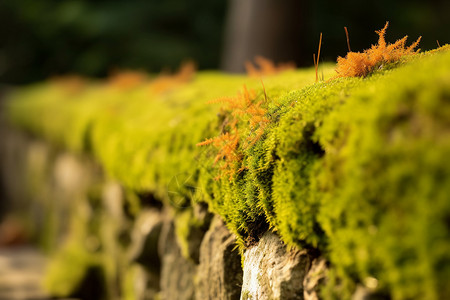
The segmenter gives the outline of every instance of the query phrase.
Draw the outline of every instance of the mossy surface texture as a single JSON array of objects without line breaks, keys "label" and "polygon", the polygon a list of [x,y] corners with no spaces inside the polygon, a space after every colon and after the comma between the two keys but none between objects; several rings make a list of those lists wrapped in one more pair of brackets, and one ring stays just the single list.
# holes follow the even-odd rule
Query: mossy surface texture
[{"label": "mossy surface texture", "polygon": [[[408,61],[375,72],[364,78],[342,78],[314,83],[315,74],[313,69],[290,71],[260,79],[209,72],[199,72],[192,81],[158,93],[152,91],[147,83],[125,88],[109,84],[87,83],[76,91],[59,82],[51,82],[21,89],[13,94],[8,106],[8,113],[13,123],[56,144],[78,152],[88,152],[99,161],[108,175],[118,180],[129,190],[153,193],[157,199],[181,212],[195,202],[206,202],[211,211],[221,216],[238,237],[241,247],[250,246],[267,229],[275,230],[290,247],[316,247],[330,262],[328,281],[322,292],[327,299],[348,299],[358,285],[395,299],[450,299],[450,200],[450,51],[436,52],[417,55]],[[221,104],[206,104],[210,100],[235,96],[244,86],[255,91],[256,99],[264,102],[265,116],[268,121],[256,139],[248,114],[235,114],[240,135],[236,152],[239,158],[223,172],[220,161],[213,163],[218,150],[211,145],[196,147],[197,143],[221,134],[229,112],[220,109]],[[333,66],[323,66],[325,78],[333,76]]]}]

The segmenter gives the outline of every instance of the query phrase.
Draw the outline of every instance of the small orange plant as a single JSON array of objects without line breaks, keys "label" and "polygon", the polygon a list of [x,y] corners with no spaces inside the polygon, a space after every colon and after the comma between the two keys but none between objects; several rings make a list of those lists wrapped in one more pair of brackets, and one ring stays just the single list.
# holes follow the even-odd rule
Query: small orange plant
[{"label": "small orange plant", "polygon": [[386,64],[396,62],[405,56],[413,55],[420,51],[420,49],[414,50],[419,44],[421,37],[418,38],[413,44],[406,48],[407,35],[393,44],[387,44],[385,40],[386,29],[387,29],[389,22],[386,22],[384,28],[375,32],[379,35],[378,45],[374,45],[370,48],[361,53],[359,52],[348,52],[345,58],[339,57],[338,56],[336,72],[338,73],[337,77],[364,77],[366,76],[375,70],[381,68]]},{"label": "small orange plant", "polygon": [[186,62],[182,63],[178,71],[172,75],[163,73],[153,80],[150,85],[150,89],[152,93],[160,94],[184,83],[191,81],[194,77],[196,70],[196,64],[190,60]]},{"label": "small orange plant", "polygon": [[318,66],[320,57],[320,53],[322,40],[322,33],[320,33],[320,36],[318,49],[317,60],[315,54],[313,54],[313,58],[315,69],[316,78],[316,82],[318,82],[319,79],[318,74]]},{"label": "small orange plant", "polygon": [[250,61],[246,61],[245,66],[248,75],[252,77],[259,77],[268,75],[272,75],[288,70],[293,70],[296,68],[295,63],[291,62],[285,63],[280,63],[277,65],[270,60],[261,56],[257,56],[254,58],[255,64],[254,66]]},{"label": "small orange plant", "polygon": [[128,70],[124,70],[122,71],[115,71],[109,76],[108,81],[109,85],[113,86],[113,87],[125,90],[129,89],[134,88],[145,82],[147,80],[147,76],[144,72]]},{"label": "small orange plant", "polygon": [[[225,103],[226,107],[222,108],[226,115],[225,120],[222,125],[222,132],[219,136],[208,139],[196,145],[198,146],[213,145],[218,151],[214,160],[214,164],[222,161],[221,167],[222,173],[215,179],[219,179],[223,175],[228,175],[231,180],[233,174],[240,172],[246,168],[240,164],[243,157],[243,151],[256,143],[262,136],[265,128],[270,120],[266,117],[267,109],[262,106],[267,99],[258,101],[256,94],[253,90],[249,90],[244,86],[243,92],[234,97],[225,97],[210,101],[209,103]],[[240,132],[238,128],[238,123],[248,127],[250,131],[247,138],[241,141]]]},{"label": "small orange plant", "polygon": [[76,95],[81,92],[83,91],[83,90],[88,84],[87,80],[77,75],[68,75],[64,76],[59,76],[51,78],[50,81],[61,87],[66,91],[68,95]]}]

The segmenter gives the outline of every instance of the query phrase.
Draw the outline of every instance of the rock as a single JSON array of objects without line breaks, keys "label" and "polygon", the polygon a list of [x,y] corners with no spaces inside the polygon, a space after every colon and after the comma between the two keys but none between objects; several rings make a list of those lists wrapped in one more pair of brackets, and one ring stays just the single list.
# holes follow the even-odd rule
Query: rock
[{"label": "rock", "polygon": [[207,208],[202,205],[196,204],[194,206],[176,214],[174,223],[175,225],[175,233],[182,252],[183,256],[191,260],[196,264],[199,264],[200,248],[203,238],[210,225],[212,214],[208,213]]},{"label": "rock", "polygon": [[[41,182],[47,182],[48,172],[46,174],[50,159],[50,153],[49,149],[45,143],[32,141],[22,133],[11,128],[4,124],[3,116],[0,115],[0,193],[1,200],[0,203],[0,213],[9,212],[12,210],[23,211],[24,207],[29,207],[31,200],[40,200],[45,199],[45,195],[41,197],[36,197],[44,194]],[[37,189],[30,193],[32,187]]]},{"label": "rock", "polygon": [[378,281],[374,278],[373,277],[369,277],[364,280],[364,286],[360,284],[357,285],[354,293],[352,296],[351,300],[387,300],[392,298],[386,291],[382,291],[376,290],[377,284],[378,286]]},{"label": "rock", "polygon": [[103,202],[107,213],[112,217],[116,219],[122,219],[123,217],[124,198],[123,191],[121,186],[118,182],[108,181],[103,185],[102,194]]},{"label": "rock", "polygon": [[213,220],[209,229],[205,235],[200,248],[200,262],[197,273],[196,294],[196,299],[239,299],[241,290],[243,272],[242,272],[240,256],[236,246],[236,239],[228,230],[220,218],[216,216]]},{"label": "rock", "polygon": [[151,299],[155,298],[160,289],[160,272],[161,264],[158,249],[158,243],[161,231],[163,219],[160,210],[153,208],[149,208],[141,211],[134,221],[130,234],[131,238],[126,254],[126,263],[127,267],[124,271],[125,275],[123,282],[124,299],[134,299],[138,300]]},{"label": "rock", "polygon": [[313,260],[310,269],[306,275],[303,282],[304,292],[304,300],[318,300],[320,299],[318,294],[320,290],[320,288],[324,281],[326,277],[327,267],[325,259],[320,257]]},{"label": "rock", "polygon": [[0,248],[0,299],[50,299],[50,295],[42,288],[42,278],[48,259],[37,250],[28,246],[19,246],[21,247]]},{"label": "rock", "polygon": [[157,296],[159,292],[159,276],[155,277],[155,275],[146,271],[141,265],[137,264],[131,264],[126,270],[125,275],[122,281],[123,288],[122,289],[123,293],[121,299],[148,300],[160,299]]},{"label": "rock", "polygon": [[86,177],[86,172],[81,164],[74,155],[67,153],[63,153],[58,155],[54,163],[54,178],[56,187],[65,193],[69,193],[77,190],[83,185],[83,181]]},{"label": "rock", "polygon": [[286,247],[276,235],[270,232],[266,232],[259,241],[257,245],[245,251],[244,256],[243,283],[241,297],[242,300],[249,299],[257,300],[268,299],[274,300],[281,299],[285,300],[292,299],[303,299],[303,281],[311,265],[312,258],[306,250],[297,250],[287,251]]},{"label": "rock", "polygon": [[158,254],[158,243],[160,236],[163,220],[160,212],[155,209],[146,209],[141,212],[135,221],[131,236],[130,248],[128,250],[129,261],[134,261],[140,264],[152,273],[159,275],[160,269],[160,258]]},{"label": "rock", "polygon": [[173,300],[171,299],[184,300],[194,299],[195,295],[194,277],[195,277],[197,269],[195,264],[190,260],[185,258],[181,253],[181,251],[175,237],[174,226],[172,220],[165,220],[162,227],[158,248],[161,261],[161,273],[160,286],[161,290],[160,295],[162,299]]},{"label": "rock", "polygon": [[352,296],[352,300],[369,300],[370,298],[370,294],[367,288],[363,287],[365,286],[358,285],[353,295]]}]

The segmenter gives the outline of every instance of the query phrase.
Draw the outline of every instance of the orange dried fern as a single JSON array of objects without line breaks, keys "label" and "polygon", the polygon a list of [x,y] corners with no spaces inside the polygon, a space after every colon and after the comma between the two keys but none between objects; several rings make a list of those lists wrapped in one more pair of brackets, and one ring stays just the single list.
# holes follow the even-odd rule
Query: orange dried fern
[{"label": "orange dried fern", "polygon": [[[269,120],[266,116],[267,110],[264,106],[266,100],[257,100],[256,94],[253,90],[249,90],[244,86],[243,92],[234,97],[225,97],[210,101],[209,103],[224,103],[226,106],[221,109],[225,115],[221,135],[206,140],[196,145],[198,146],[213,145],[218,151],[214,160],[214,164],[221,162],[221,173],[216,179],[220,178],[224,175],[228,175],[230,179],[245,168],[241,163],[243,156],[243,151],[256,143],[262,136]],[[238,124],[250,129],[247,138],[241,140],[240,132],[238,128]]]},{"label": "orange dried fern", "polygon": [[418,38],[413,44],[408,47],[406,45],[407,35],[393,44],[387,44],[385,40],[386,29],[387,29],[389,22],[387,22],[383,29],[375,32],[379,35],[378,45],[374,45],[370,48],[361,53],[359,52],[348,52],[345,58],[339,57],[338,56],[336,72],[338,73],[337,77],[364,77],[377,69],[382,68],[385,64],[399,61],[403,57],[415,54],[421,50],[414,50],[419,44],[421,37]]},{"label": "orange dried fern", "polygon": [[116,88],[125,90],[133,88],[138,86],[143,83],[147,80],[147,75],[144,73],[139,71],[125,70],[120,71],[114,71],[108,79],[108,84]]},{"label": "orange dried fern", "polygon": [[320,53],[322,41],[322,33],[320,33],[320,36],[318,49],[317,60],[315,54],[313,54],[314,65],[315,67],[316,81],[317,83],[319,79],[318,72],[318,66],[320,57]]},{"label": "orange dried fern", "polygon": [[150,87],[151,93],[159,94],[172,89],[178,86],[191,81],[194,77],[196,72],[196,65],[193,61],[189,61],[182,64],[177,72],[173,75],[169,74],[161,74],[151,82]]},{"label": "orange dried fern", "polygon": [[84,90],[88,84],[87,80],[77,75],[68,75],[64,76],[59,76],[51,78],[50,81],[63,88],[64,90],[69,96],[76,95]]},{"label": "orange dried fern", "polygon": [[272,75],[288,70],[293,70],[296,68],[295,63],[291,62],[285,63],[280,63],[277,65],[270,60],[261,56],[254,57],[255,65],[249,61],[245,61],[245,67],[248,75],[252,77],[259,77],[268,75]]}]

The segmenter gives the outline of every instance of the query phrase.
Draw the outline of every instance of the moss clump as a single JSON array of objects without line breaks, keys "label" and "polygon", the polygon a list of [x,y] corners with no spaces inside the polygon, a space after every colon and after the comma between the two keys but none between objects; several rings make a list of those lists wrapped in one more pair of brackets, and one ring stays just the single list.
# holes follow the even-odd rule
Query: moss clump
[{"label": "moss clump", "polygon": [[67,244],[66,247],[58,252],[58,254],[53,257],[48,268],[44,284],[47,290],[56,296],[63,297],[73,295],[78,292],[84,278],[86,278],[88,270],[95,266],[99,267],[101,265],[98,257],[92,255],[86,252],[85,249],[76,244]]},{"label": "moss clump", "polygon": [[[63,297],[72,296],[82,291],[83,287],[83,282],[89,275],[90,270],[95,269],[103,269],[102,257],[99,252],[100,246],[100,241],[95,231],[98,224],[92,221],[90,216],[90,208],[85,200],[73,205],[73,213],[70,217],[69,236],[62,246],[57,251],[52,253],[50,265],[49,265],[44,282],[45,287],[55,296]],[[103,289],[106,285],[106,278],[100,278]]]},{"label": "moss clump", "polygon": [[372,77],[370,87],[356,90],[346,103],[328,115],[317,132],[317,140],[325,150],[325,154],[315,168],[310,181],[320,205],[318,221],[328,240],[327,250],[339,278],[351,278],[350,287],[355,281],[365,284],[368,279],[375,278],[377,283],[376,288],[389,294],[395,299],[442,299],[448,297],[450,291],[441,280],[450,273],[450,234],[448,225],[450,185],[450,165],[445,157],[450,154],[449,131],[449,100],[450,93],[449,76],[450,54],[446,53],[440,56],[426,57],[402,68],[392,70],[378,78]]},{"label": "moss clump", "polygon": [[209,225],[209,218],[204,217],[200,218],[194,214],[193,208],[188,208],[181,212],[178,212],[174,218],[175,234],[177,238],[178,244],[181,250],[181,254],[187,259],[194,261],[198,264],[199,262],[199,248],[204,234],[207,230]]},{"label": "moss clump", "polygon": [[[217,153],[213,148],[195,147],[197,143],[222,134],[224,117],[216,106],[205,103],[220,96],[234,96],[244,83],[262,100],[265,93],[259,80],[212,73],[199,73],[192,82],[162,93],[151,93],[146,83],[121,91],[97,84],[88,85],[83,91],[71,96],[60,86],[53,84],[42,85],[18,92],[9,106],[9,113],[16,124],[73,150],[89,152],[101,163],[108,174],[123,183],[129,190],[149,192],[183,216],[179,222],[193,228],[197,226],[188,207],[194,202],[206,202],[210,210],[220,215],[238,238],[241,248],[252,243],[270,227],[291,247],[315,247],[330,261],[329,279],[323,294],[326,299],[349,298],[358,284],[396,299],[442,299],[450,297],[446,281],[450,274],[449,190],[450,184],[449,144],[450,55],[448,51],[437,51],[413,57],[395,68],[385,68],[364,78],[343,78],[314,84],[314,70],[291,71],[263,79],[268,98],[264,106],[267,122],[254,143],[246,143],[246,138],[252,135],[252,124],[244,116],[235,123],[241,134],[235,148],[239,153],[239,163],[230,167],[231,172],[217,180],[220,169],[213,163]],[[185,241],[189,231],[179,226],[179,239]],[[327,66],[324,73],[332,73],[332,66]]]}]

